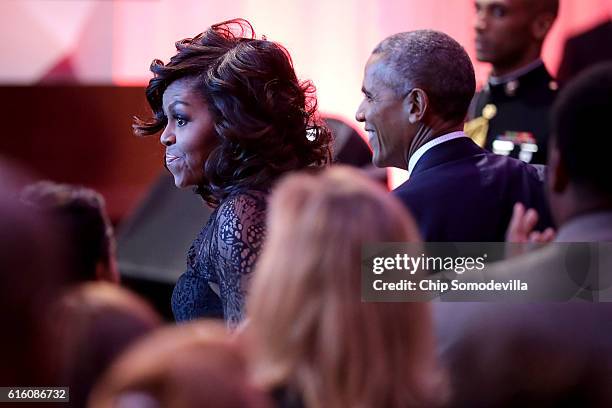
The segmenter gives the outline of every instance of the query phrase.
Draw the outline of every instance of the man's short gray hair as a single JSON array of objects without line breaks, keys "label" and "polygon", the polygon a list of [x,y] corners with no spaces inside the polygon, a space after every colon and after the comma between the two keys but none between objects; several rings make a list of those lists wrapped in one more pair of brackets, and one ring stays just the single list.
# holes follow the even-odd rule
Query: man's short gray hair
[{"label": "man's short gray hair", "polygon": [[405,96],[413,87],[419,87],[427,93],[432,110],[444,119],[462,121],[465,117],[470,103],[475,91],[475,79],[474,68],[468,55],[462,46],[450,36],[441,32],[430,30],[418,30],[409,32],[399,33],[386,38],[374,49],[373,54],[380,54],[387,68],[379,79],[394,90],[398,96]]}]

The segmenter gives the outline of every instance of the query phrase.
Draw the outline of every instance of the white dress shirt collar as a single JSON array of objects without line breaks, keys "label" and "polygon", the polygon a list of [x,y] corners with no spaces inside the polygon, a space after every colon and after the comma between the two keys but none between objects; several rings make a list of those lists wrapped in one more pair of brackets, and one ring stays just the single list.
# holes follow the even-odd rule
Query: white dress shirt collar
[{"label": "white dress shirt collar", "polygon": [[408,179],[410,176],[414,168],[420,159],[427,151],[436,146],[445,142],[455,139],[463,137],[469,137],[462,131],[457,131],[436,137],[417,149],[417,150],[410,158],[408,164]]}]

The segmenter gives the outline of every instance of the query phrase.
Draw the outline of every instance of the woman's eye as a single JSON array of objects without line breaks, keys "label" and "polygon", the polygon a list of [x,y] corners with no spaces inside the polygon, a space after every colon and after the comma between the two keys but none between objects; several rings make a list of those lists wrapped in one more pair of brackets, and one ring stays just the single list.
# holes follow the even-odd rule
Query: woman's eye
[{"label": "woman's eye", "polygon": [[181,127],[187,124],[187,122],[184,118],[178,117],[176,119],[177,126],[180,127]]}]

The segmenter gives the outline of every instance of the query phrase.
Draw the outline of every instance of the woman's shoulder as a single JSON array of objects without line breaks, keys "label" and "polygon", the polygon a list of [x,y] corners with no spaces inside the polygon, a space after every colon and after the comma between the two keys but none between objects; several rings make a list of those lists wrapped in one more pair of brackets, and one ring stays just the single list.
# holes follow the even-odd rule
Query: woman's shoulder
[{"label": "woman's shoulder", "polygon": [[225,198],[218,207],[215,213],[215,224],[217,230],[249,230],[253,228],[264,229],[265,225],[268,193],[261,191],[252,191],[247,191],[234,193]]},{"label": "woman's shoulder", "polygon": [[251,190],[232,193],[222,201],[219,205],[217,213],[221,216],[226,216],[233,214],[238,217],[251,214],[265,214],[267,203],[268,193],[263,191],[252,190]]},{"label": "woman's shoulder", "polygon": [[261,250],[261,246],[266,233],[266,193],[256,191],[254,192],[249,191],[243,193],[233,194],[222,201],[217,210],[215,221],[211,233],[211,237],[214,247],[218,250],[217,257],[238,261],[242,264],[244,259],[251,258],[246,264],[251,264]]}]

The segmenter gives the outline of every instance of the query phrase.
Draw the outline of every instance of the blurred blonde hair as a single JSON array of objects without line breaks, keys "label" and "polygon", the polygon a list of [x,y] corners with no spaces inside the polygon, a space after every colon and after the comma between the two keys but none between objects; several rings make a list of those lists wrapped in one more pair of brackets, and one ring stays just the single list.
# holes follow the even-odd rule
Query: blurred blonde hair
[{"label": "blurred blonde hair", "polygon": [[361,250],[363,244],[378,242],[421,242],[414,222],[400,202],[356,170],[338,165],[317,175],[303,174],[290,175],[280,183],[271,198],[268,217],[268,234],[262,255],[258,263],[247,309],[251,319],[246,332],[252,342],[253,373],[257,382],[269,389],[286,387],[301,396],[306,407],[379,407],[434,406],[445,397],[445,377],[437,367],[429,306],[424,303],[365,303],[361,301]]},{"label": "blurred blonde hair", "polygon": [[186,324],[162,328],[135,345],[112,366],[92,393],[89,406],[95,408],[126,407],[165,407],[182,408],[207,406],[221,408],[270,408],[270,402],[266,394],[252,386],[248,382],[245,357],[237,345],[229,338],[224,325],[218,322],[206,321],[197,321]]}]

